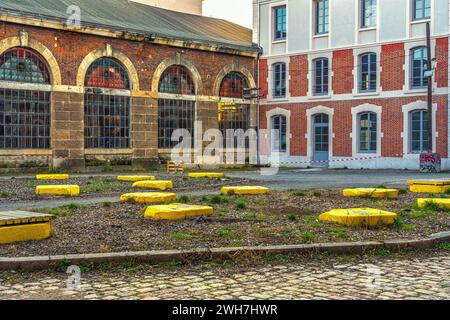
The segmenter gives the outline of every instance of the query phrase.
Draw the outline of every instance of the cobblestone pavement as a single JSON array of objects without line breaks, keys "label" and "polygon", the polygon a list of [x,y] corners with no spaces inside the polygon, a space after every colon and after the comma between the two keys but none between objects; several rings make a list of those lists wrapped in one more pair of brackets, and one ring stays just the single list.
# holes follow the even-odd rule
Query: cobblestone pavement
[{"label": "cobblestone pavement", "polygon": [[5,273],[0,279],[0,298],[5,299],[103,299],[107,300],[128,299],[270,299],[439,299],[450,300],[450,258],[448,254],[439,253],[425,258],[413,259],[387,258],[361,262],[343,264],[337,261],[329,263],[309,262],[299,262],[275,266],[261,266],[227,271],[211,268],[209,272],[190,270],[180,267],[175,270],[168,268],[143,271],[133,274],[129,272],[104,274],[98,272],[83,274],[81,281],[81,292],[67,289],[65,273],[36,274],[20,279],[1,281],[8,278]]}]

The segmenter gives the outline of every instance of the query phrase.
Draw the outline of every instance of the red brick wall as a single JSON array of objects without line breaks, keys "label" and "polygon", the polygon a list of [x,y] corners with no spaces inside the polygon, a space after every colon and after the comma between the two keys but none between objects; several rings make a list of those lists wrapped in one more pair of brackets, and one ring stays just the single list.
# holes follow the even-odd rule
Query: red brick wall
[{"label": "red brick wall", "polygon": [[178,52],[187,60],[195,65],[201,75],[205,95],[213,95],[213,87],[218,74],[224,66],[234,63],[245,67],[256,77],[256,68],[255,59],[233,55],[165,46],[119,39],[115,39],[66,31],[46,29],[3,22],[0,25],[0,39],[18,36],[20,31],[27,31],[30,38],[41,42],[53,53],[60,67],[63,85],[75,85],[78,69],[85,56],[96,49],[105,49],[107,43],[111,44],[113,49],[124,53],[132,62],[138,72],[141,90],[150,91],[154,72],[159,64],[168,57],[175,57]]},{"label": "red brick wall", "polygon": [[289,65],[290,73],[290,83],[289,85],[291,97],[307,96],[308,90],[308,55],[299,55],[297,56],[292,56],[290,59],[290,67]]},{"label": "red brick wall", "polygon": [[268,93],[268,85],[267,81],[268,77],[268,66],[267,59],[261,59],[260,62],[260,70],[259,74],[261,94],[263,99],[267,97]]},{"label": "red brick wall", "polygon": [[[382,107],[382,131],[384,135],[382,139],[382,157],[400,157],[403,153],[403,141],[401,135],[403,131],[403,117],[402,106],[418,100],[426,101],[426,97],[405,97],[403,98],[377,99],[369,99],[342,101],[325,101],[309,103],[297,103],[277,105],[267,105],[261,106],[261,120],[260,124],[262,129],[267,128],[265,115],[267,111],[277,107],[286,109],[291,111],[291,119],[290,119],[292,139],[291,140],[291,156],[307,156],[307,139],[304,137],[307,132],[307,121],[306,110],[315,107],[319,105],[329,107],[334,109],[333,125],[333,131],[335,135],[333,142],[333,156],[346,157],[352,157],[352,140],[349,135],[352,131],[352,118],[351,109],[365,103],[370,103]],[[434,97],[434,103],[438,103],[437,120],[437,130],[439,133],[437,140],[437,151],[444,157],[448,156],[447,146],[448,118],[447,108],[448,104],[446,95],[442,95]]]},{"label": "red brick wall", "polygon": [[436,41],[435,57],[436,59],[436,70],[435,79],[438,87],[448,87],[448,48],[449,50],[448,43],[448,38],[437,38]]},{"label": "red brick wall", "polygon": [[402,43],[383,45],[381,51],[380,65],[382,69],[381,76],[381,86],[383,91],[402,90],[405,82],[405,73],[403,69],[405,62],[404,44]]},{"label": "red brick wall", "polygon": [[347,48],[346,50],[333,51],[332,64],[332,69],[334,75],[332,81],[332,89],[335,94],[341,94],[352,93],[353,87],[353,75],[354,63],[353,50]]}]

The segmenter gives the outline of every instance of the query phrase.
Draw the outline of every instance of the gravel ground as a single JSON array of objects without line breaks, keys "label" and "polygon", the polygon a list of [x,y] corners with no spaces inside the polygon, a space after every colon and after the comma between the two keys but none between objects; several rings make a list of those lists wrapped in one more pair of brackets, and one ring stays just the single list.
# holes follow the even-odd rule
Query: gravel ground
[{"label": "gravel ground", "polygon": [[[273,192],[269,195],[242,198],[236,197],[195,197],[187,200],[191,203],[202,204],[212,204],[215,208],[215,215],[211,218],[176,221],[156,221],[143,217],[144,204],[113,204],[109,203],[80,207],[76,205],[57,209],[53,209],[49,212],[58,216],[53,222],[55,234],[52,238],[42,241],[4,245],[0,245],[0,256],[23,256],[154,250],[159,249],[185,249],[199,247],[219,247],[253,245],[269,245],[358,241],[365,240],[410,239],[427,236],[433,233],[450,230],[450,214],[444,211],[420,211],[413,208],[414,199],[423,195],[404,193],[396,200],[349,199],[342,198],[339,191],[331,190],[299,192]],[[395,226],[378,229],[346,228],[332,224],[319,223],[316,216],[333,208],[353,208],[355,207],[371,207],[400,213],[401,220]]]},{"label": "gravel ground", "polygon": [[[81,177],[75,177],[65,181],[38,181],[34,179],[20,179],[0,180],[0,201],[9,203],[26,201],[35,202],[44,200],[61,199],[70,199],[70,197],[44,196],[35,196],[35,189],[37,185],[57,185],[62,184],[79,185],[81,188],[81,195],[72,199],[115,196],[128,192],[135,192],[142,191],[142,189],[132,188],[132,182],[121,182],[110,176],[85,176]],[[191,179],[186,176],[176,175],[178,176],[163,174],[157,174],[156,177],[161,180],[172,180],[174,183],[174,192],[205,190],[217,191],[223,186],[241,184],[255,185],[258,182],[245,178],[234,178],[230,180],[221,181],[217,179]]]}]

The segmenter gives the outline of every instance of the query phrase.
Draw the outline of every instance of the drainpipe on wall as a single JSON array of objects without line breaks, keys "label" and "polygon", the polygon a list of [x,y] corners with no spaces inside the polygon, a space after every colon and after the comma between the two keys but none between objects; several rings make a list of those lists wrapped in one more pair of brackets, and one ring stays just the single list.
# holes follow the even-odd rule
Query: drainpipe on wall
[{"label": "drainpipe on wall", "polygon": [[260,1],[262,0],[257,0],[258,9],[257,20],[258,45],[259,50],[257,60],[257,85],[258,91],[257,89],[258,94],[257,103],[257,124],[256,128],[257,132],[257,165],[259,166],[261,165],[260,156],[260,90],[261,86],[260,79],[260,59],[263,51],[262,50],[260,41],[261,37],[260,35],[261,27],[260,29],[261,16],[260,18],[261,12],[261,6]]}]

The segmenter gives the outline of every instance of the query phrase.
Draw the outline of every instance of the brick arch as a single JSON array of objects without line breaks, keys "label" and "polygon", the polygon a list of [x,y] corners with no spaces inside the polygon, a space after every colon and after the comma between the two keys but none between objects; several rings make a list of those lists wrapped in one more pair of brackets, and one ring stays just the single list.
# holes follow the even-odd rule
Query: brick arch
[{"label": "brick arch", "polygon": [[51,76],[51,80],[52,85],[61,85],[62,81],[60,69],[57,61],[52,52],[44,45],[38,41],[30,38],[26,32],[21,32],[18,37],[12,37],[4,39],[0,41],[0,55],[1,55],[8,50],[17,47],[21,47],[28,48],[32,49],[42,56],[47,63],[50,71]]},{"label": "brick arch", "polygon": [[250,71],[248,71],[245,67],[237,66],[233,65],[235,64],[232,64],[225,66],[219,73],[216,78],[214,85],[213,94],[216,96],[220,96],[220,92],[221,86],[223,80],[228,74],[232,72],[236,72],[240,73],[247,79],[248,83],[248,85],[252,88],[256,88],[256,83],[254,78]]},{"label": "brick arch", "polygon": [[157,94],[159,90],[159,85],[161,77],[166,69],[173,65],[180,65],[184,67],[189,71],[195,86],[196,90],[196,95],[203,95],[203,85],[201,77],[199,72],[195,65],[189,61],[179,56],[175,58],[168,58],[161,62],[156,69],[153,76],[151,92]]},{"label": "brick arch", "polygon": [[131,87],[133,91],[139,91],[140,89],[139,79],[137,71],[130,59],[124,54],[118,51],[112,49],[108,44],[105,49],[98,49],[91,52],[83,59],[78,70],[76,83],[80,87],[84,87],[86,74],[88,69],[92,63],[98,59],[103,58],[111,58],[115,59],[121,63],[128,73],[131,83]]}]

